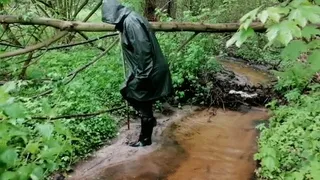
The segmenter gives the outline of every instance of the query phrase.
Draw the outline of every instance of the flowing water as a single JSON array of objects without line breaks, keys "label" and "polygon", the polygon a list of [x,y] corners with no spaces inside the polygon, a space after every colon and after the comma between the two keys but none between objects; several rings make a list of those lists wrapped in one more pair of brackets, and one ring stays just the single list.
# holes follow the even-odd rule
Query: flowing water
[{"label": "flowing water", "polygon": [[248,112],[239,112],[210,109],[205,109],[192,115],[173,125],[166,133],[166,139],[162,147],[158,150],[130,161],[125,161],[106,169],[94,179],[115,180],[159,180],[163,179],[174,180],[250,180],[253,176],[255,165],[253,158],[253,154],[257,151],[256,142],[257,132],[255,128],[256,122],[268,119],[268,113],[263,110],[251,110]]},{"label": "flowing water", "polygon": [[[124,160],[115,164],[100,167],[100,170],[95,173],[94,177],[90,175],[79,179],[106,180],[249,180],[253,178],[256,165],[252,155],[257,151],[257,131],[255,127],[260,121],[269,119],[268,113],[265,109],[253,108],[240,112],[210,108],[196,111],[192,114],[180,120],[175,122],[162,133],[162,144],[156,150],[146,154],[140,155],[129,160]],[[240,67],[227,63],[223,66],[227,66],[238,73],[244,74],[254,83],[266,82],[267,76],[246,67]],[[118,151],[122,151],[120,147]]]}]

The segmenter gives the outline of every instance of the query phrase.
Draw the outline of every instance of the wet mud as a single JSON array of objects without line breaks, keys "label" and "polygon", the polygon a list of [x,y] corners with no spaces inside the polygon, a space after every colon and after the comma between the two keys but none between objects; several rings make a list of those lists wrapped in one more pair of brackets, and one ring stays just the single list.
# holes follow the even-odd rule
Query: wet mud
[{"label": "wet mud", "polygon": [[[78,177],[81,179],[104,180],[196,180],[250,180],[253,176],[256,165],[253,159],[253,155],[257,150],[256,142],[257,132],[255,128],[256,122],[268,119],[268,113],[262,109],[252,109],[246,112],[225,111],[221,109],[215,109],[211,108],[195,112],[191,115],[183,118],[181,120],[174,123],[164,131],[163,141],[158,149],[150,153],[139,155],[131,159],[118,162],[115,164],[106,165],[101,169],[87,176]],[[121,152],[121,146],[117,151]],[[140,148],[140,152],[146,148]],[[115,152],[114,156],[120,155]]]}]

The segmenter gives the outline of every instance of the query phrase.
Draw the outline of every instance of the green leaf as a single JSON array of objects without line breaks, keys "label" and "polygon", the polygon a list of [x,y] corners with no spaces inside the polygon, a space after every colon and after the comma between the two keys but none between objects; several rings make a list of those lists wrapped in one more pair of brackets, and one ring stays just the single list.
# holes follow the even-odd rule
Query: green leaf
[{"label": "green leaf", "polygon": [[320,7],[318,6],[301,6],[298,8],[301,12],[302,16],[309,20],[310,22],[315,24],[320,22],[320,17],[319,13],[320,11]]},{"label": "green leaf", "polygon": [[312,41],[308,44],[308,48],[311,49],[320,49],[320,40],[318,39],[316,39]]},{"label": "green leaf", "polygon": [[6,115],[7,115],[12,118],[16,119],[21,118],[25,118],[26,116],[25,112],[26,112],[24,108],[18,103],[14,103],[7,105],[3,108]]},{"label": "green leaf", "polygon": [[20,178],[21,179],[29,179],[30,175],[32,172],[33,171],[32,164],[29,164],[25,166],[21,166],[17,171]]},{"label": "green leaf", "polygon": [[44,172],[42,167],[38,166],[36,167],[35,167],[30,176],[32,180],[42,180],[44,176]]},{"label": "green leaf", "polygon": [[54,128],[52,124],[46,123],[48,124],[39,124],[38,123],[37,128],[40,134],[44,137],[48,139],[50,139],[53,132]]},{"label": "green leaf", "polygon": [[309,40],[312,39],[310,38],[316,35],[320,35],[320,30],[315,26],[307,26],[303,28],[302,31],[302,36]]},{"label": "green leaf", "polygon": [[258,17],[263,24],[266,23],[267,20],[269,16],[268,11],[265,10],[261,12],[258,16]]},{"label": "green leaf", "polygon": [[254,20],[258,12],[261,7],[261,6],[249,12],[243,16],[240,20],[240,21],[242,24],[245,20],[250,19],[251,19],[252,22],[253,18]]},{"label": "green leaf", "polygon": [[315,72],[319,71],[320,69],[320,50],[315,50],[317,51],[313,51],[311,55],[308,57],[308,61],[311,65],[312,70]]},{"label": "green leaf", "polygon": [[286,46],[287,46],[289,42],[293,39],[293,37],[290,31],[280,31],[279,36],[279,41]]},{"label": "green leaf", "polygon": [[226,43],[226,46],[227,48],[234,44],[236,42],[240,35],[240,32],[236,32]]},{"label": "green leaf", "polygon": [[17,173],[15,172],[9,171],[7,171],[2,174],[1,175],[1,180],[15,180],[19,177],[17,177]]},{"label": "green leaf", "polygon": [[300,172],[294,172],[292,175],[294,179],[295,180],[303,180],[304,178],[304,174]]},{"label": "green leaf", "polygon": [[239,47],[250,37],[254,35],[254,30],[251,28],[246,29],[248,30],[242,30],[240,31],[240,35],[238,39],[237,38],[236,46]]},{"label": "green leaf", "polygon": [[3,89],[4,89],[6,93],[13,91],[15,88],[16,90],[16,83],[14,81],[10,81],[8,82],[3,85]]},{"label": "green leaf", "polygon": [[32,154],[36,154],[39,150],[39,143],[30,143],[32,142],[28,143],[28,145],[26,147],[26,151],[30,152]]},{"label": "green leaf", "polygon": [[268,157],[264,157],[262,160],[262,165],[266,167],[268,169],[272,171],[276,169],[278,167],[278,163],[276,159],[270,156],[266,156]]},{"label": "green leaf", "polygon": [[267,33],[266,35],[268,39],[269,42],[273,42],[276,38],[278,35],[279,29],[280,31],[280,26],[278,24],[274,24],[276,25],[273,25],[267,29]]},{"label": "green leaf", "polygon": [[0,159],[3,162],[7,164],[7,166],[11,167],[14,166],[16,161],[17,161],[18,157],[18,156],[17,152],[13,149],[7,149],[6,151],[1,154]]},{"label": "green leaf", "polygon": [[286,60],[297,60],[301,53],[306,52],[308,50],[307,45],[306,43],[300,40],[293,40],[283,49],[281,53],[281,57]]}]

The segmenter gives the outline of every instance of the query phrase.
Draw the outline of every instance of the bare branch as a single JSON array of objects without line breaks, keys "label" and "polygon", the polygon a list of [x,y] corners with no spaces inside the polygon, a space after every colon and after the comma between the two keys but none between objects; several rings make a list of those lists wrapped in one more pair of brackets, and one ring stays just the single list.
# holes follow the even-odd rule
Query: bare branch
[{"label": "bare branch", "polygon": [[108,113],[120,110],[125,108],[127,106],[119,106],[121,107],[117,107],[112,109],[101,110],[93,113],[83,114],[66,115],[59,116],[55,117],[32,117],[32,119],[52,120],[65,119],[79,119],[92,117],[107,113]]},{"label": "bare branch", "polygon": [[192,40],[200,33],[197,32],[195,33],[186,41],[175,51],[178,52],[181,50]]},{"label": "bare branch", "polygon": [[4,60],[6,58],[20,55],[28,53],[38,49],[40,49],[44,47],[47,47],[58,40],[65,36],[65,35],[69,33],[66,31],[62,31],[64,32],[60,32],[56,35],[50,39],[49,39],[46,41],[39,43],[35,45],[30,46],[23,49],[21,49],[14,51],[1,54],[0,55],[0,60]]},{"label": "bare branch", "polygon": [[[61,30],[70,31],[77,31],[96,32],[115,31],[115,26],[110,24],[104,23],[86,23],[75,21],[65,21],[57,19],[45,18],[35,18],[28,20],[23,19],[19,16],[5,15],[0,15],[0,22],[3,23],[12,24],[17,23],[27,25],[43,25],[53,27]],[[154,31],[160,31],[171,32],[182,31],[201,32],[220,33],[231,32],[235,32],[239,29],[240,25],[239,23],[230,23],[208,24],[202,23],[180,22],[150,22]],[[262,32],[266,30],[263,24],[259,23],[252,23],[250,27],[254,29],[254,30],[258,32]]]},{"label": "bare branch", "polygon": [[105,38],[114,36],[118,35],[118,33],[114,33],[112,34],[108,34],[97,38],[91,39],[89,39],[85,41],[75,43],[63,45],[58,46],[49,48],[46,50],[53,50],[60,49],[64,48],[77,46],[86,44],[94,42]]}]

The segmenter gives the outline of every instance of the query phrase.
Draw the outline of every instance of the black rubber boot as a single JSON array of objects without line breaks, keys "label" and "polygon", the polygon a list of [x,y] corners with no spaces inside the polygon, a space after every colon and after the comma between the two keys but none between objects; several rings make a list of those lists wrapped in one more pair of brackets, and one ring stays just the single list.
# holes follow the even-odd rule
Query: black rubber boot
[{"label": "black rubber boot", "polygon": [[131,147],[142,147],[147,146],[152,144],[152,134],[155,122],[154,124],[154,118],[142,118],[141,125],[141,133],[137,142],[133,143],[130,144]]}]

